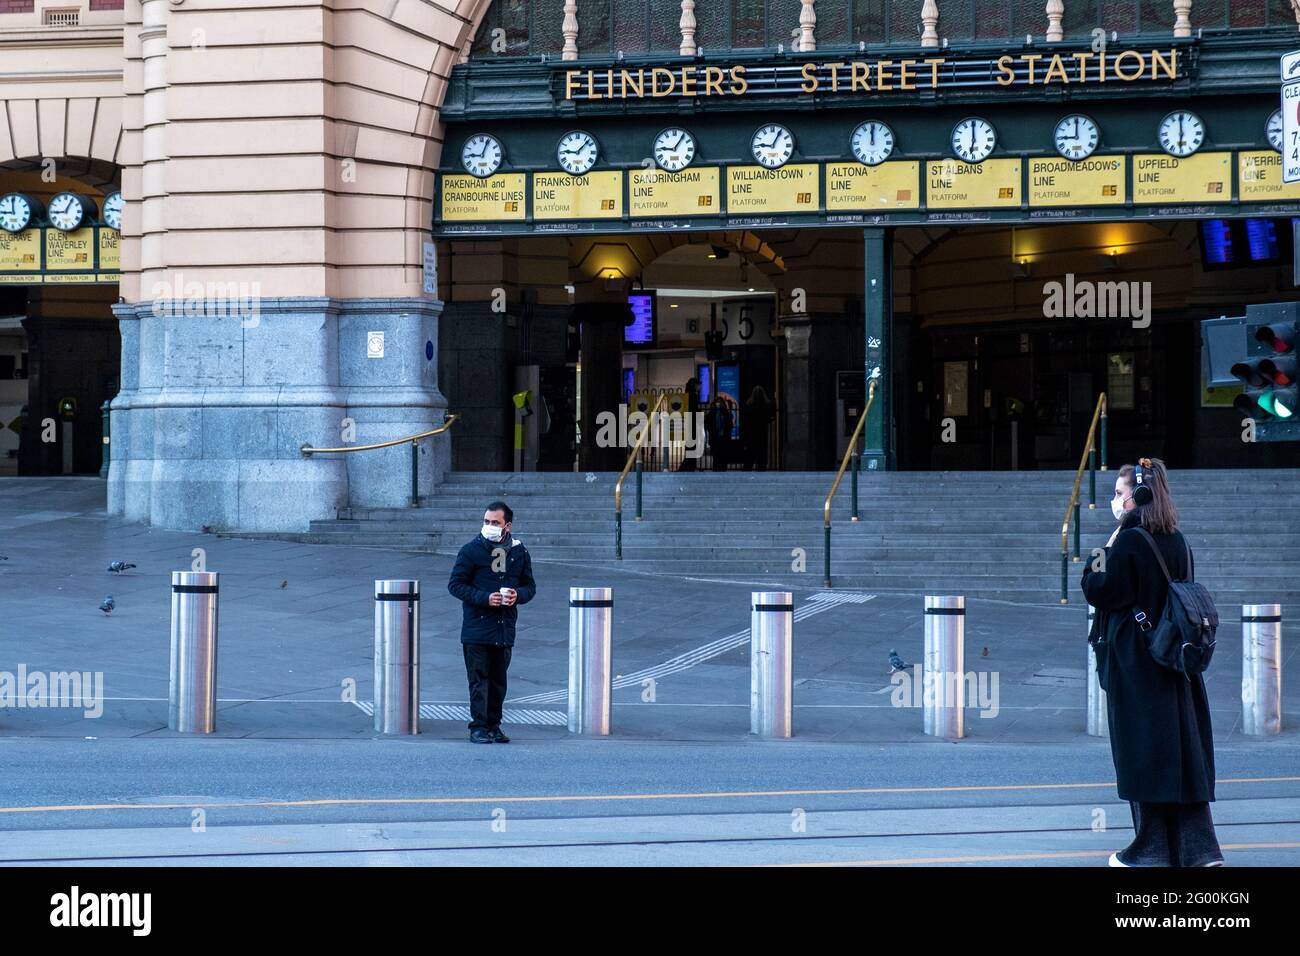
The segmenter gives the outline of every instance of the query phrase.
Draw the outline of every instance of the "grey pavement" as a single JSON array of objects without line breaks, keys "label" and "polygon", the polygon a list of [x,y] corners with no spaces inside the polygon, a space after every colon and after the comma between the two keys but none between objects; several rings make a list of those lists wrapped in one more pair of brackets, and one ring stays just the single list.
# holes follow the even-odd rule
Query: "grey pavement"
[{"label": "grey pavement", "polygon": [[[510,746],[475,747],[466,741],[458,603],[445,591],[452,555],[244,539],[152,529],[105,516],[102,483],[94,479],[0,479],[0,670],[103,672],[104,713],[92,719],[76,709],[0,708],[0,862],[449,864],[946,863],[957,865],[1097,865],[1132,837],[1127,807],[1116,798],[1108,742],[1085,734],[1085,608],[978,601],[967,604],[967,669],[997,676],[997,715],[967,710],[965,740],[947,742],[923,735],[920,708],[894,707],[886,657],[892,647],[910,662],[923,656],[922,595],[824,592],[815,573],[796,591],[794,739],[753,739],[749,729],[749,593],[768,584],[626,572],[595,555],[588,565],[553,562],[533,551],[539,597],[521,610],[506,710]],[[1215,814],[1230,864],[1300,863],[1300,693],[1295,625],[1284,630],[1284,730],[1272,739],[1244,736],[1240,724],[1240,664],[1231,609],[1227,609],[1209,679],[1220,784]],[[221,579],[217,733],[208,738],[183,737],[166,729],[170,571],[191,569],[196,548]],[[414,738],[379,738],[370,718],[374,579],[410,577],[422,584],[422,734]],[[614,587],[614,737],[573,738],[564,726],[569,586]],[[104,570],[112,559],[139,565],[121,576]],[[528,514],[518,514],[515,533],[528,545]],[[463,536],[476,534],[478,514],[465,515]],[[97,606],[111,593],[117,608],[107,616]]]}]

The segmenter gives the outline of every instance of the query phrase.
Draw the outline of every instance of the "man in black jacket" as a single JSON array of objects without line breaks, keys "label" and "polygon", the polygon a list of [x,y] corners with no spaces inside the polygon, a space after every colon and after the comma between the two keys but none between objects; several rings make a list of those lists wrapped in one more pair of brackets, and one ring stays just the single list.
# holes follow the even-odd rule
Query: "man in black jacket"
[{"label": "man in black jacket", "polygon": [[513,510],[501,500],[487,505],[480,534],[460,549],[448,585],[449,592],[463,603],[463,618],[461,638],[468,681],[471,714],[470,741],[477,743],[509,743],[509,738],[499,729],[507,686],[507,673],[515,637],[517,606],[531,600],[536,592],[530,557],[522,543],[511,536]]}]

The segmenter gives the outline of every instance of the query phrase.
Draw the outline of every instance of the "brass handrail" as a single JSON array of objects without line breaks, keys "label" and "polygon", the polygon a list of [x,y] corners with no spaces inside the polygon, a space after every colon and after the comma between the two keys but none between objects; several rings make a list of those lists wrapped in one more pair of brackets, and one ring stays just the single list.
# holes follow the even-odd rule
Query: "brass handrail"
[{"label": "brass handrail", "polygon": [[1103,391],[1098,398],[1086,437],[1085,448],[1078,467],[1063,519],[1061,534],[1061,604],[1068,604],[1068,586],[1067,581],[1070,521],[1072,512],[1074,517],[1075,545],[1074,562],[1080,561],[1080,513],[1079,496],[1084,469],[1090,465],[1090,510],[1096,508],[1096,454],[1098,446],[1098,434],[1100,430],[1101,470],[1107,471],[1106,454],[1106,434],[1107,402],[1106,395]]},{"label": "brass handrail", "polygon": [[[831,508],[833,499],[851,458],[855,456],[858,441],[867,420],[869,411],[873,403],[876,386],[876,379],[872,378],[868,385],[868,399],[853,433],[832,485],[824,503],[824,585],[831,588]],[[857,471],[853,474],[856,491]],[[857,520],[855,495],[854,520]]]},{"label": "brass handrail", "polygon": [[[622,559],[622,486],[650,432],[651,423],[659,409],[667,397],[667,393],[661,393],[647,416],[646,422],[620,474],[614,490],[616,546],[616,559]],[[640,473],[638,469],[638,519],[640,516]]]},{"label": "brass handrail", "polygon": [[420,508],[418,461],[418,443],[423,439],[446,432],[460,417],[454,413],[446,416],[441,425],[431,430],[383,442],[369,444],[326,448],[302,445],[299,452],[307,458],[314,454],[343,454],[392,447],[409,442],[411,446],[411,507]]},{"label": "brass handrail", "polygon": [[347,453],[364,451],[390,447],[408,442],[415,442],[445,432],[459,419],[459,415],[454,413],[447,416],[442,425],[432,430],[383,442],[364,445],[357,445],[344,447],[324,448],[315,447],[304,444],[300,449],[300,453],[308,457],[315,453]]}]

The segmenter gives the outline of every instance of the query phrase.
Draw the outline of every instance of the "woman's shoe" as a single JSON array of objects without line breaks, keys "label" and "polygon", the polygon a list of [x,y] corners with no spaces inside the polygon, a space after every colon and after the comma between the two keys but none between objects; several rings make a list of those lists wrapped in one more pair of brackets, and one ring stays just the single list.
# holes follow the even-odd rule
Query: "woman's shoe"
[{"label": "woman's shoe", "polygon": [[1108,865],[1111,867],[1129,867],[1129,865],[1119,860],[1118,852],[1114,852],[1109,856]]}]

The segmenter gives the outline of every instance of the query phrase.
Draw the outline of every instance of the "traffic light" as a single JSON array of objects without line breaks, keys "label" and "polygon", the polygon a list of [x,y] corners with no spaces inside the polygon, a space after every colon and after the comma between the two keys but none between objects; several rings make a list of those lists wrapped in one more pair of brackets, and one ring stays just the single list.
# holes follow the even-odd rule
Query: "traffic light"
[{"label": "traffic light", "polygon": [[1285,303],[1247,307],[1247,357],[1231,366],[1231,374],[1244,383],[1243,394],[1235,398],[1234,405],[1244,416],[1259,422],[1289,422],[1296,419],[1300,406],[1297,383],[1296,346],[1300,336],[1300,304]]}]

